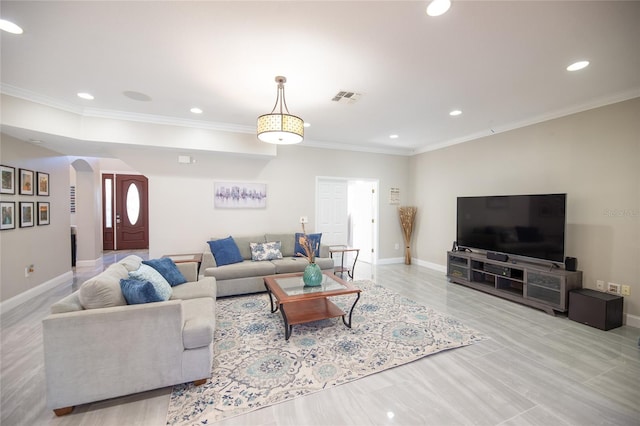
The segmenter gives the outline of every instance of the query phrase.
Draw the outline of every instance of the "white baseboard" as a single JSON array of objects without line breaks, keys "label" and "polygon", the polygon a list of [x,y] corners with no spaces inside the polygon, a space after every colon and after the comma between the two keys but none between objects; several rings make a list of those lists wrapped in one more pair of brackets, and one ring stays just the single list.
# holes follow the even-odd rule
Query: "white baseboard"
[{"label": "white baseboard", "polygon": [[57,287],[63,284],[71,284],[73,280],[73,271],[68,271],[63,274],[41,284],[0,303],[0,313],[4,313],[13,309],[14,309],[32,298],[37,296],[47,291]]},{"label": "white baseboard", "polygon": [[640,328],[640,316],[633,315],[629,314],[625,314],[625,319],[623,323],[628,326],[638,328]]},{"label": "white baseboard", "polygon": [[414,258],[412,258],[412,262],[420,266],[421,266],[441,272],[446,273],[446,266]]},{"label": "white baseboard", "polygon": [[102,259],[101,257],[93,260],[86,260],[76,261],[76,267],[96,267],[102,265]]},{"label": "white baseboard", "polygon": [[393,264],[404,263],[404,257],[399,257],[401,258],[392,258],[378,259],[376,263],[378,265],[384,265]]}]

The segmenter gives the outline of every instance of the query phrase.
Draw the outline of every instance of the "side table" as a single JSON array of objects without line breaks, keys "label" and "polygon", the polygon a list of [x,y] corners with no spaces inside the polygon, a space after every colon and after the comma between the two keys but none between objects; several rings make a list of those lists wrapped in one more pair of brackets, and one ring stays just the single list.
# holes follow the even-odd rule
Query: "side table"
[{"label": "side table", "polygon": [[173,263],[177,263],[196,262],[197,264],[197,269],[198,275],[202,259],[202,253],[190,253],[186,254],[171,254],[161,256],[164,258],[169,258],[175,262]]},{"label": "side table", "polygon": [[[334,273],[340,273],[342,276],[345,271],[352,280],[353,278],[354,270],[359,254],[360,248],[351,248],[345,245],[333,245],[329,247],[330,256],[333,260],[334,253],[341,253],[341,258],[340,267],[334,267]],[[355,252],[355,256],[352,267],[344,267],[344,261],[345,254],[350,252]]]}]

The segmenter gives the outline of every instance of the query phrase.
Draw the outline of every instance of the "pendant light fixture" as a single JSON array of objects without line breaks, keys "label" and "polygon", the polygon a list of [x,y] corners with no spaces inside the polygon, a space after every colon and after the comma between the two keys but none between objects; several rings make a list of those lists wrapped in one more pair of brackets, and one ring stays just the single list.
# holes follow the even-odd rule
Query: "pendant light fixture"
[{"label": "pendant light fixture", "polygon": [[271,113],[259,116],[257,120],[257,135],[258,139],[264,142],[275,144],[294,144],[302,142],[304,135],[304,121],[300,118],[289,113],[286,103],[284,89],[284,83],[286,83],[286,77],[276,75],[275,80],[278,85],[276,102]]}]

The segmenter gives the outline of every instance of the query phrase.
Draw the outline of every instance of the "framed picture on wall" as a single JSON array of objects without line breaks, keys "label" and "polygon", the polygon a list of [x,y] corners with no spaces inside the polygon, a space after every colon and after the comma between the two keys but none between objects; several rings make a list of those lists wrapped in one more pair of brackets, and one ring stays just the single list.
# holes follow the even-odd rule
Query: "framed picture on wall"
[{"label": "framed picture on wall", "polygon": [[24,169],[19,169],[19,195],[34,195],[34,172],[30,170]]},{"label": "framed picture on wall", "polygon": [[1,180],[0,193],[5,194],[15,194],[15,168],[13,167],[1,165],[0,170]]},{"label": "framed picture on wall", "polygon": [[50,203],[48,202],[38,202],[37,204],[38,210],[37,223],[39,226],[42,225],[49,225],[50,221]]},{"label": "framed picture on wall", "polygon": [[239,209],[266,208],[267,194],[267,184],[259,183],[220,182],[215,182],[214,187],[214,208],[220,208]]},{"label": "framed picture on wall", "polygon": [[19,202],[20,210],[20,227],[30,227],[34,226],[34,202]]},{"label": "framed picture on wall", "polygon": [[10,202],[2,201],[0,204],[0,230],[15,229],[15,220],[16,216],[15,209],[15,202]]},{"label": "framed picture on wall", "polygon": [[49,196],[49,173],[37,172],[37,195],[42,196]]}]

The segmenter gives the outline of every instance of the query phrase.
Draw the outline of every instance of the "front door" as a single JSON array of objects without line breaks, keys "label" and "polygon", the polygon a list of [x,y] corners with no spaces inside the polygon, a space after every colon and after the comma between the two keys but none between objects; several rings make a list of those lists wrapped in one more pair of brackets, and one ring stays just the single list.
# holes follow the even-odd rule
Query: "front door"
[{"label": "front door", "polygon": [[103,250],[121,250],[148,249],[148,179],[141,175],[103,175]]},{"label": "front door", "polygon": [[141,175],[116,175],[116,199],[115,212],[116,234],[116,250],[148,249],[148,198],[147,191],[148,181],[146,177]]}]

